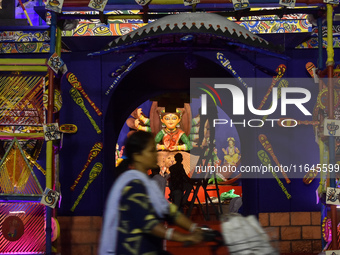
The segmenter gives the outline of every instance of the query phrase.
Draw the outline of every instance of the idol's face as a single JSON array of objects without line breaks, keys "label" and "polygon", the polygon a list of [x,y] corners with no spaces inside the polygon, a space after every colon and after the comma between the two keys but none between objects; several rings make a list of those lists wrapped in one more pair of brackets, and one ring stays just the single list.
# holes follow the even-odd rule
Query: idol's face
[{"label": "idol's face", "polygon": [[168,129],[175,129],[178,123],[181,121],[178,115],[171,113],[164,115],[161,120],[161,122],[165,124]]}]

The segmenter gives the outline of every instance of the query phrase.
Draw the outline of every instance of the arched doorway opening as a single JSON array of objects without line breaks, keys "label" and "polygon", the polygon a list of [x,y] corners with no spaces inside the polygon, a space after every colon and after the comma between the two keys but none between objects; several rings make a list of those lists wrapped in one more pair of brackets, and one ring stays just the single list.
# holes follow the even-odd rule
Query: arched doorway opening
[{"label": "arched doorway opening", "polygon": [[180,53],[165,53],[156,56],[145,61],[129,72],[121,81],[113,91],[108,106],[107,113],[105,117],[104,147],[105,149],[105,178],[105,190],[108,190],[114,178],[115,152],[116,144],[121,130],[128,117],[137,107],[146,101],[166,93],[177,94],[190,94],[190,78],[232,78],[231,74],[219,64],[207,58],[197,54],[178,52]]}]

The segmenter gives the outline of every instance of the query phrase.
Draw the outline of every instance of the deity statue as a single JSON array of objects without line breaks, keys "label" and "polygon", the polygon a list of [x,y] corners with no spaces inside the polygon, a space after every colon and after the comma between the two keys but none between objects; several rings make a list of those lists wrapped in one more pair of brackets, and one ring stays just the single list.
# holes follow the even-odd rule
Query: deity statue
[{"label": "deity statue", "polygon": [[186,135],[184,131],[180,128],[179,124],[181,121],[181,113],[178,109],[176,112],[166,112],[163,110],[160,115],[160,119],[163,124],[162,125],[163,128],[158,132],[155,138],[156,146],[157,150],[178,151],[187,151],[191,149],[191,146],[189,138]]},{"label": "deity statue", "polygon": [[127,119],[126,123],[130,130],[127,135],[128,136],[137,131],[140,130],[153,133],[155,137],[155,141],[158,152],[158,164],[161,169],[161,173],[169,172],[168,167],[173,165],[169,163],[176,153],[181,153],[183,157],[183,161],[184,169],[189,177],[192,173],[192,169],[190,169],[190,165],[195,165],[198,159],[198,156],[190,155],[189,151],[192,147],[190,140],[188,137],[190,133],[191,123],[191,111],[190,104],[185,103],[183,108],[178,108],[172,112],[165,112],[165,107],[160,107],[157,101],[154,101],[151,106],[149,112],[144,113],[142,108],[136,108],[131,114],[130,118]]},{"label": "deity statue", "polygon": [[226,163],[232,165],[237,165],[237,164],[239,161],[240,157],[240,153],[239,149],[235,146],[235,139],[232,137],[227,138],[228,146],[226,149],[222,148],[222,150],[224,153],[225,154],[224,159],[224,163]]}]

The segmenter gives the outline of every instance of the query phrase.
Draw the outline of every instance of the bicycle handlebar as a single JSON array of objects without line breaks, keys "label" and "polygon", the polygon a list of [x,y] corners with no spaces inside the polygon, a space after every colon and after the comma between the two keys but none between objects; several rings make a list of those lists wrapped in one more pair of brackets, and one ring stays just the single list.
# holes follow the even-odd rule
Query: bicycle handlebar
[{"label": "bicycle handlebar", "polygon": [[[202,227],[201,229],[203,233],[203,240],[206,242],[215,242],[218,246],[223,245],[223,241],[222,236],[220,232],[207,227]],[[187,242],[184,242],[183,246],[186,247],[193,245],[193,242],[189,241],[185,241]]]}]

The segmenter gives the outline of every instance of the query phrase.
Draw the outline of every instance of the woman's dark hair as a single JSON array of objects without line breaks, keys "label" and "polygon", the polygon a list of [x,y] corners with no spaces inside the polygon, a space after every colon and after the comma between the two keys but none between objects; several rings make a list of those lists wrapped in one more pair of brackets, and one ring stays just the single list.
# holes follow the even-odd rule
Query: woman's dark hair
[{"label": "woman's dark hair", "polygon": [[129,164],[133,163],[133,154],[142,152],[148,145],[150,140],[154,140],[153,134],[149,132],[139,131],[132,133],[125,141],[124,157],[123,161],[120,163],[116,170],[117,176],[119,175],[128,169]]}]

